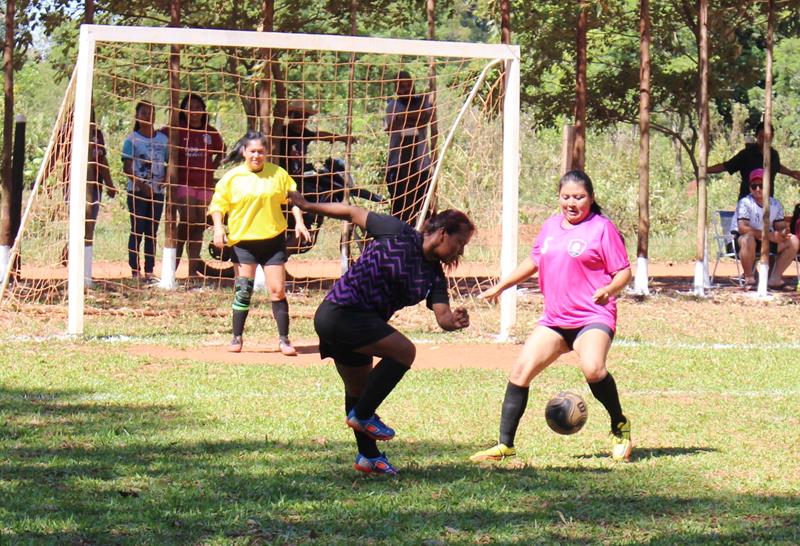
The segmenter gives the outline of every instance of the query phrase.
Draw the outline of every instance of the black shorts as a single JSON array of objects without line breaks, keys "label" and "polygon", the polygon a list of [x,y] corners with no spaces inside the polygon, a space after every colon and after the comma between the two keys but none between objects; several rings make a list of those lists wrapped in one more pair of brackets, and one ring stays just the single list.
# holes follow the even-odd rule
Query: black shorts
[{"label": "black shorts", "polygon": [[397,331],[375,312],[365,311],[323,300],[316,312],[314,319],[314,326],[320,341],[320,354],[322,358],[333,358],[337,364],[355,367],[367,366],[372,364],[372,357],[353,351],[356,349],[377,342]]},{"label": "black shorts", "polygon": [[[735,232],[731,232],[735,234],[734,235],[733,249],[731,249],[732,243],[728,243],[727,248],[728,251],[735,250],[737,257],[740,253],[740,249],[739,238],[742,236]],[[774,242],[770,242],[770,254],[778,254],[778,244]],[[759,256],[761,251],[761,240],[756,240],[755,251],[755,256]]]},{"label": "black shorts", "polygon": [[288,254],[286,248],[286,241],[285,232],[273,238],[267,239],[240,241],[234,245],[231,260],[237,264],[256,264],[261,266],[282,265],[286,263],[288,259]]},{"label": "black shorts", "polygon": [[545,326],[561,336],[570,350],[574,350],[574,344],[578,337],[588,330],[597,329],[606,332],[613,341],[614,336],[614,332],[608,325],[601,323],[590,323],[578,328],[565,328],[553,326]]}]

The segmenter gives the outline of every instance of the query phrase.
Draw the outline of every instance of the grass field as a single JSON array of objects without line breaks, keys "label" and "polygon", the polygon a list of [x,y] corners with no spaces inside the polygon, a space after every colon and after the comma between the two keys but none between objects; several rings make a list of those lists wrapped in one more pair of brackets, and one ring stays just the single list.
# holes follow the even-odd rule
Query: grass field
[{"label": "grass field", "polygon": [[[497,369],[416,370],[409,374],[380,410],[383,417],[398,430],[398,437],[385,447],[401,474],[396,480],[361,476],[350,468],[355,452],[351,434],[342,422],[342,390],[332,365],[240,365],[135,355],[131,348],[142,343],[189,347],[219,338],[227,321],[208,317],[186,331],[168,332],[169,319],[144,321],[127,340],[104,337],[102,325],[85,341],[20,337],[13,322],[4,321],[0,369],[0,544],[206,544],[428,544],[800,544],[800,426],[795,304],[745,302],[656,297],[641,303],[627,298],[620,305],[620,331],[609,359],[637,445],[632,463],[615,465],[608,458],[607,418],[569,360],[548,370],[535,384],[517,442],[520,458],[503,464],[475,466],[466,457],[495,439],[508,362],[497,362]],[[583,431],[572,437],[558,437],[544,425],[543,406],[549,395],[566,387],[579,390],[588,402],[590,419]],[[299,333],[305,331],[312,308],[299,301],[291,310]],[[422,319],[407,332],[413,337],[431,338]],[[251,325],[254,333],[269,321],[258,317]],[[530,321],[531,308],[522,308],[519,318]]]}]

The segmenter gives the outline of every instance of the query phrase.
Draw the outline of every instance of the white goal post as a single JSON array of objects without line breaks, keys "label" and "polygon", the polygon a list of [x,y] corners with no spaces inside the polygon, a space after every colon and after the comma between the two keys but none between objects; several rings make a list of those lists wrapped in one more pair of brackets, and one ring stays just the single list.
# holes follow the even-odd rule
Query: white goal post
[{"label": "white goal post", "polygon": [[[382,38],[197,29],[82,25],[80,33],[77,67],[70,170],[68,297],[68,335],[82,335],[84,328],[84,236],[86,185],[88,161],[86,151],[89,145],[94,62],[97,45],[104,43],[137,43],[184,46],[244,47],[260,49],[295,49],[349,53],[408,55],[427,57],[452,57],[482,59],[502,62],[505,76],[502,109],[503,137],[502,156],[502,210],[500,274],[506,276],[517,266],[518,226],[518,200],[520,109],[520,48],[511,45],[388,39]],[[516,295],[514,290],[508,290],[501,297],[500,338],[506,339],[516,319]]]}]

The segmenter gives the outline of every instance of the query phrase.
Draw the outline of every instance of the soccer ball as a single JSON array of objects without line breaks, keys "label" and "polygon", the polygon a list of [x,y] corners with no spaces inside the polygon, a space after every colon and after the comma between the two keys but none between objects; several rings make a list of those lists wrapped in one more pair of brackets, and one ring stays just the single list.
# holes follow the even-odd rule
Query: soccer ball
[{"label": "soccer ball", "polygon": [[548,401],[545,410],[545,418],[548,425],[552,430],[559,434],[568,435],[578,432],[585,425],[588,415],[588,410],[585,402],[580,395],[573,392],[566,391],[562,391]]}]

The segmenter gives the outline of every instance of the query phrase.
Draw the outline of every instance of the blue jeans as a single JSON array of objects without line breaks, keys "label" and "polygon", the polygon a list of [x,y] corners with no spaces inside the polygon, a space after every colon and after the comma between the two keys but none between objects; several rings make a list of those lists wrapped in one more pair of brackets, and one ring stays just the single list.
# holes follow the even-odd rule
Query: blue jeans
[{"label": "blue jeans", "polygon": [[139,273],[139,248],[144,238],[144,274],[153,273],[155,263],[156,237],[164,203],[164,194],[154,194],[152,198],[146,197],[141,194],[129,193],[127,197],[127,204],[130,215],[130,221],[131,227],[128,244],[128,254],[129,264],[133,272]]}]

